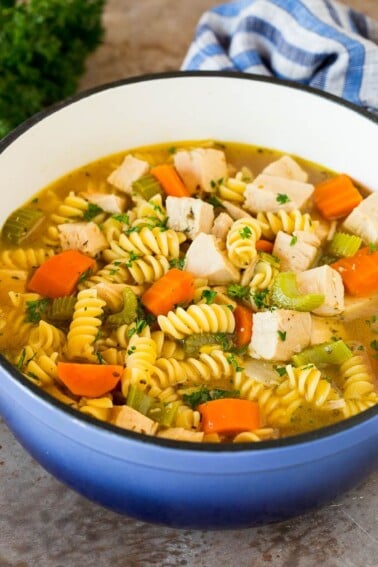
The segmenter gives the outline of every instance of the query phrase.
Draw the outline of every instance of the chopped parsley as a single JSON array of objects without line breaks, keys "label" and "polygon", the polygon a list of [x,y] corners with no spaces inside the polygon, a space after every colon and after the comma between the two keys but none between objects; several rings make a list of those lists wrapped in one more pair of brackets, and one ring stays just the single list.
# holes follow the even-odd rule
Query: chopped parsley
[{"label": "chopped parsley", "polygon": [[240,285],[241,284],[233,283],[235,284],[230,284],[227,288],[227,294],[230,298],[239,299],[248,299],[250,295],[251,291],[249,287]]},{"label": "chopped parsley", "polygon": [[32,301],[26,301],[26,322],[33,323],[39,323],[46,311],[49,304],[49,298],[43,298],[43,299]]},{"label": "chopped parsley", "polygon": [[284,194],[278,193],[276,197],[276,201],[280,204],[284,204],[290,202],[290,199],[288,195],[286,194]]},{"label": "chopped parsley", "polygon": [[208,304],[209,305],[213,303],[217,293],[216,291],[206,289],[202,291],[201,298],[204,299],[205,299],[207,305]]},{"label": "chopped parsley", "polygon": [[116,214],[112,216],[112,218],[124,224],[129,225],[130,223],[129,215],[127,214]]},{"label": "chopped parsley", "polygon": [[171,268],[176,268],[180,270],[182,270],[184,269],[185,261],[185,257],[181,257],[183,258],[172,258],[169,262]]},{"label": "chopped parsley", "polygon": [[240,235],[242,239],[248,239],[252,237],[252,231],[248,226],[244,226],[239,232]]},{"label": "chopped parsley", "polygon": [[125,267],[130,268],[131,268],[135,260],[139,259],[142,256],[132,251],[129,253],[129,257],[127,261],[125,262],[124,263]]},{"label": "chopped parsley", "polygon": [[371,340],[370,346],[373,350],[378,351],[378,340],[376,339],[372,341]]},{"label": "chopped parsley", "polygon": [[196,409],[198,405],[211,401],[219,399],[228,398],[239,398],[240,396],[239,392],[236,390],[210,389],[203,385],[199,389],[194,391],[189,394],[183,394],[183,401],[193,409]]},{"label": "chopped parsley", "polygon": [[278,330],[277,332],[280,340],[283,341],[287,340],[286,339],[287,332],[285,331]]},{"label": "chopped parsley", "polygon": [[215,195],[211,195],[208,199],[207,202],[215,207],[225,209],[224,205],[221,202]]},{"label": "chopped parsley", "polygon": [[89,203],[87,208],[83,215],[83,219],[88,222],[92,220],[94,218],[99,214],[103,212],[103,210],[101,207],[94,203]]},{"label": "chopped parsley", "polygon": [[244,368],[240,366],[239,367],[238,361],[234,354],[228,354],[226,357],[226,359],[234,368],[236,372],[242,371]]},{"label": "chopped parsley", "polygon": [[127,332],[127,337],[130,338],[135,334],[138,334],[142,332],[144,328],[148,325],[148,322],[144,319],[138,319],[140,320],[136,320],[134,325],[129,328]]},{"label": "chopped parsley", "polygon": [[297,242],[298,238],[296,235],[293,235],[290,242],[290,246],[294,246]]},{"label": "chopped parsley", "polygon": [[287,372],[286,371],[286,367],[282,366],[274,366],[274,369],[280,377],[284,376]]},{"label": "chopped parsley", "polygon": [[254,292],[252,296],[253,301],[256,306],[257,309],[261,309],[268,308],[270,307],[269,300],[269,288],[268,290],[267,288],[262,290]]}]

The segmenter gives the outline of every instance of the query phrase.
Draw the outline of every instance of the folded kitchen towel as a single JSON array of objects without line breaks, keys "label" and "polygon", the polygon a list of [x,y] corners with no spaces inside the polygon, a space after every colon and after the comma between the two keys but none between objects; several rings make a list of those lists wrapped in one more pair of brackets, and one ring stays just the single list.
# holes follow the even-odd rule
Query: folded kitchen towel
[{"label": "folded kitchen towel", "polygon": [[220,5],[206,12],[199,21],[195,37],[182,65],[182,70],[215,70],[238,71],[282,78],[295,81],[327,91],[363,107],[369,111],[378,113],[378,22],[335,1],[329,0],[239,0]]}]

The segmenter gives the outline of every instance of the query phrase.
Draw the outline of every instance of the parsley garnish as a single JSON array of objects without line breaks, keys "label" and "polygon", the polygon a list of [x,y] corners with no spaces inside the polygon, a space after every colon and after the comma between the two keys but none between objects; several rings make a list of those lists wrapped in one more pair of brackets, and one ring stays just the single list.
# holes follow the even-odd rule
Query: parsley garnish
[{"label": "parsley garnish", "polygon": [[294,237],[293,235],[290,242],[290,246],[294,246],[297,242],[298,238],[295,234]]},{"label": "parsley garnish", "polygon": [[193,409],[195,409],[200,404],[219,399],[228,398],[239,398],[240,396],[239,392],[236,390],[231,391],[219,389],[209,389],[205,386],[201,386],[201,389],[196,390],[189,394],[183,394],[183,401]]},{"label": "parsley garnish", "polygon": [[185,258],[183,257],[181,258],[174,258],[169,261],[170,267],[180,269],[178,270],[183,270],[185,263]]},{"label": "parsley garnish", "polygon": [[129,215],[125,214],[116,214],[112,216],[112,218],[124,224],[128,225],[130,224]]},{"label": "parsley garnish", "polygon": [[147,321],[144,319],[138,319],[140,320],[136,320],[134,325],[128,329],[127,333],[127,337],[130,338],[135,334],[138,334],[142,332],[144,328],[148,325]]},{"label": "parsley garnish", "polygon": [[286,367],[284,367],[274,366],[275,371],[277,372],[280,377],[284,376],[286,373]]},{"label": "parsley garnish", "polygon": [[238,362],[234,354],[228,354],[226,357],[226,359],[234,368],[236,372],[241,371],[244,369],[243,367],[239,366]]},{"label": "parsley garnish", "polygon": [[285,341],[286,339],[286,333],[287,335],[286,331],[284,331],[278,330],[277,332],[279,337],[281,341]]},{"label": "parsley garnish", "polygon": [[276,197],[276,201],[280,204],[284,204],[290,202],[290,199],[288,195],[286,194],[284,194],[278,193]]},{"label": "parsley garnish", "polygon": [[247,299],[250,295],[251,291],[249,287],[240,285],[241,284],[233,283],[235,284],[230,284],[227,288],[227,293],[229,297],[237,299]]},{"label": "parsley garnish", "polygon": [[268,300],[269,289],[264,289],[263,290],[257,291],[252,294],[252,298],[257,308],[258,309],[269,308],[270,306]]},{"label": "parsley garnish", "polygon": [[243,227],[239,232],[239,233],[242,239],[247,239],[251,238],[252,234],[252,230],[247,226]]},{"label": "parsley garnish", "polygon": [[87,208],[83,215],[83,219],[88,222],[92,220],[94,218],[99,214],[103,212],[103,209],[99,206],[98,205],[93,203],[89,203]]},{"label": "parsley garnish", "polygon": [[378,351],[378,340],[374,339],[376,340],[371,341],[370,346],[373,350]]},{"label": "parsley garnish", "polygon": [[87,270],[83,272],[79,278],[77,283],[79,284],[86,280],[90,275],[92,272],[92,271],[89,267]]},{"label": "parsley garnish", "polygon": [[207,305],[208,304],[209,305],[213,303],[215,298],[217,294],[217,292],[212,290],[206,290],[206,289],[202,291],[201,299],[205,299]]},{"label": "parsley garnish", "polygon": [[43,297],[43,299],[32,301],[26,301],[26,322],[34,323],[38,323],[42,318],[49,304],[49,299]]},{"label": "parsley garnish", "polygon": [[135,260],[139,259],[141,256],[132,251],[129,253],[129,257],[127,261],[125,263],[124,261],[124,266],[128,268],[131,268]]}]

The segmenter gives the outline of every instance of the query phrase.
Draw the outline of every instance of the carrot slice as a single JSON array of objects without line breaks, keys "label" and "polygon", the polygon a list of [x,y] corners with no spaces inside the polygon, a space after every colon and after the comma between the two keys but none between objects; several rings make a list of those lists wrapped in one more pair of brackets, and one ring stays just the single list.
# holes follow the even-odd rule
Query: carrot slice
[{"label": "carrot slice", "polygon": [[65,296],[72,294],[81,276],[88,270],[94,267],[95,261],[87,256],[76,250],[67,250],[49,258],[36,270],[27,285],[27,289],[47,297],[54,298]]},{"label": "carrot slice", "polygon": [[226,398],[211,401],[201,404],[197,408],[201,414],[202,420],[202,430],[206,433],[216,433],[228,435],[244,431],[252,431],[260,427],[261,421],[258,403],[242,399]]},{"label": "carrot slice", "polygon": [[343,174],[329,179],[317,185],[314,191],[314,202],[323,217],[328,220],[340,218],[347,216],[362,200],[362,196],[347,175]]},{"label": "carrot slice", "polygon": [[168,164],[162,164],[152,168],[150,173],[156,177],[162,186],[166,194],[171,196],[182,197],[187,197],[191,195],[191,194],[187,187],[186,187],[173,166]]},{"label": "carrot slice", "polygon": [[235,322],[236,346],[239,347],[249,344],[252,335],[253,317],[252,311],[248,308],[240,304],[236,306],[233,312]]},{"label": "carrot slice", "polygon": [[273,250],[273,243],[267,240],[263,239],[259,239],[258,241],[257,239],[255,246],[257,251],[262,251],[267,253],[271,253]]},{"label": "carrot slice", "polygon": [[338,271],[342,277],[345,288],[350,295],[357,296],[364,296],[378,291],[378,251],[372,253],[369,247],[363,247],[354,256],[343,258],[332,264],[331,267]]},{"label": "carrot slice", "polygon": [[171,268],[163,277],[158,280],[142,295],[141,300],[144,306],[155,315],[165,315],[177,305],[183,302],[190,302],[194,297],[195,290],[194,283],[194,277],[191,273],[174,268]]},{"label": "carrot slice", "polygon": [[124,368],[120,365],[93,364],[85,363],[58,362],[57,369],[59,379],[63,382],[66,387],[74,394],[79,396],[96,397],[102,396],[115,388],[121,378]]}]

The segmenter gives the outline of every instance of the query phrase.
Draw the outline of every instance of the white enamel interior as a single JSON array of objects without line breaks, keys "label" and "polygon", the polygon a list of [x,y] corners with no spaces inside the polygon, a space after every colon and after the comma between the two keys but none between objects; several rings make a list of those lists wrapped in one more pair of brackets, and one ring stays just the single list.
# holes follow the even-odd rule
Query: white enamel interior
[{"label": "white enamel interior", "polygon": [[0,224],[14,210],[47,184],[66,173],[97,158],[141,145],[182,140],[213,139],[255,144],[295,154],[340,172],[346,172],[372,190],[378,190],[377,160],[378,138],[378,124],[353,110],[321,96],[281,85],[234,77],[203,76],[157,78],[112,87],[85,97],[58,110],[28,129],[0,154],[0,184],[3,196],[0,212]]}]

